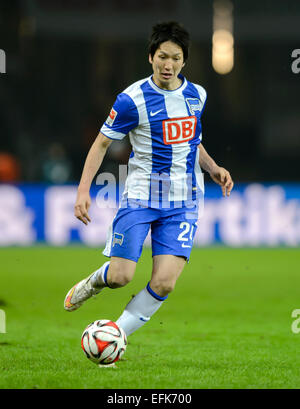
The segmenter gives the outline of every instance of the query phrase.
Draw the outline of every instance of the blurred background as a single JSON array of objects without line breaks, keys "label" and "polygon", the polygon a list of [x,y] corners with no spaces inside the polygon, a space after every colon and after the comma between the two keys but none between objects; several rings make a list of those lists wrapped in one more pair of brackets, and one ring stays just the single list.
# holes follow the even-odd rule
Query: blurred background
[{"label": "blurred background", "polygon": [[[203,117],[203,144],[216,162],[230,170],[236,186],[231,203],[217,211],[220,193],[210,186],[208,177],[206,216],[203,236],[198,236],[198,243],[208,244],[219,241],[229,244],[279,244],[298,245],[300,241],[300,184],[299,175],[300,145],[300,73],[293,72],[292,65],[296,58],[291,56],[294,50],[300,49],[300,0],[245,1],[173,0],[1,0],[0,5],[0,49],[5,52],[5,71],[0,74],[0,209],[5,216],[0,216],[0,240],[2,244],[26,244],[43,239],[56,244],[66,244],[70,240],[81,240],[91,244],[102,244],[96,229],[87,239],[74,220],[68,226],[68,234],[54,233],[55,227],[46,225],[58,203],[49,205],[48,198],[58,201],[57,189],[63,184],[65,195],[71,192],[67,202],[69,207],[73,204],[75,187],[79,180],[87,152],[108,114],[116,96],[130,84],[151,74],[151,67],[148,62],[147,43],[153,24],[159,21],[178,20],[190,31],[192,41],[189,59],[183,73],[190,81],[198,83],[207,90],[208,98]],[[120,142],[112,144],[104,161],[101,171],[112,172],[118,180],[119,164],[126,164],[131,150],[128,138]],[[232,227],[233,219],[239,213],[239,234]],[[271,213],[273,220],[269,228],[264,228],[262,224]],[[218,64],[218,52],[221,52],[221,68]],[[20,225],[24,226],[24,238],[22,238]],[[246,205],[247,217],[243,212]]]}]

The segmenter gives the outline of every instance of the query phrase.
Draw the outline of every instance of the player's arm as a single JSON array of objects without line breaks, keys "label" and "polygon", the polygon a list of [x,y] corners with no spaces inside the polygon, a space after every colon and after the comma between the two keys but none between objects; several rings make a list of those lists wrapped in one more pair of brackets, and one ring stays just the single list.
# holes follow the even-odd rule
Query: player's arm
[{"label": "player's arm", "polygon": [[87,156],[79,185],[75,207],[75,216],[86,225],[91,221],[88,212],[91,202],[89,191],[92,181],[101,165],[107,149],[113,140],[121,140],[134,128],[139,124],[139,115],[134,101],[125,93],[120,93],[117,97],[108,117],[102,127]]},{"label": "player's arm", "polygon": [[74,213],[77,218],[87,225],[91,220],[88,213],[89,208],[91,204],[90,191],[91,184],[98,170],[102,163],[107,150],[112,141],[100,132],[96,138],[87,155],[77,193],[77,197],[75,205],[75,211]]},{"label": "player's arm", "polygon": [[234,185],[234,183],[229,172],[224,168],[217,165],[207,152],[201,143],[199,147],[200,152],[199,153],[199,161],[200,167],[209,173],[213,181],[220,185],[222,189],[223,196],[229,196],[232,189]]}]

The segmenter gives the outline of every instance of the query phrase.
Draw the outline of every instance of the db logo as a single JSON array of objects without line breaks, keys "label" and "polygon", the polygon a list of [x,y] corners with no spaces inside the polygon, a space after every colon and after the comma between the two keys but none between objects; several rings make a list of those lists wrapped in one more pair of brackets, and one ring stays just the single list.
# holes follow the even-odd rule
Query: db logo
[{"label": "db logo", "polygon": [[165,144],[173,144],[182,143],[191,140],[195,135],[196,126],[197,120],[196,116],[189,116],[191,117],[178,118],[174,118],[163,121],[163,136]]}]

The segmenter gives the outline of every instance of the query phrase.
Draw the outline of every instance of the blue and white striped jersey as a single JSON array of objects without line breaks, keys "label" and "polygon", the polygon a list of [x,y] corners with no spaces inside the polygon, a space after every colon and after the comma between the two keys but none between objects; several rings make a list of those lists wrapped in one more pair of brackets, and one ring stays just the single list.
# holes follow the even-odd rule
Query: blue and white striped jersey
[{"label": "blue and white striped jersey", "polygon": [[[197,192],[204,193],[203,177],[199,163],[199,152],[197,148],[201,141],[202,137],[201,117],[206,100],[206,91],[199,85],[189,82],[180,74],[182,82],[181,86],[175,90],[165,90],[158,87],[153,81],[152,76],[136,82],[119,94],[107,119],[99,131],[109,138],[119,141],[129,134],[132,150],[128,164],[128,174],[123,195],[127,199],[139,199],[143,201],[149,201],[155,193],[159,192],[159,201],[164,200],[172,202],[188,201],[197,198]],[[165,186],[162,191],[157,182]]]}]

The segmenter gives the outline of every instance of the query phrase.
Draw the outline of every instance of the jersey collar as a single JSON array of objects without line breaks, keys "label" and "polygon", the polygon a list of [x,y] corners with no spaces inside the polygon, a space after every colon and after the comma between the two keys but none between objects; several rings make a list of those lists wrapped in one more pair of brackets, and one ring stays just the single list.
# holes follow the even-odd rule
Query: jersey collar
[{"label": "jersey collar", "polygon": [[181,74],[179,74],[178,77],[182,80],[182,84],[177,89],[173,90],[166,90],[159,87],[154,83],[153,79],[153,75],[152,75],[148,78],[148,82],[153,89],[159,93],[166,95],[169,95],[173,93],[176,94],[176,93],[180,93],[185,89],[187,85],[187,81],[185,77]]}]

